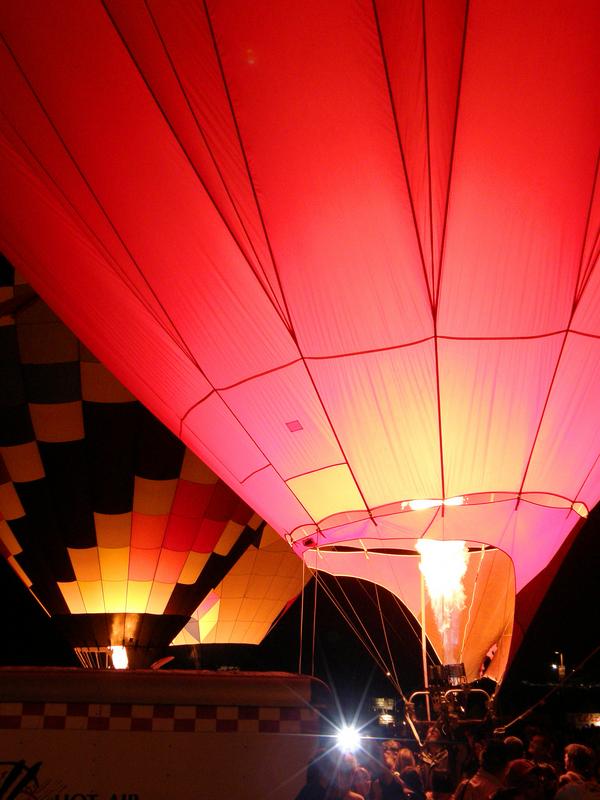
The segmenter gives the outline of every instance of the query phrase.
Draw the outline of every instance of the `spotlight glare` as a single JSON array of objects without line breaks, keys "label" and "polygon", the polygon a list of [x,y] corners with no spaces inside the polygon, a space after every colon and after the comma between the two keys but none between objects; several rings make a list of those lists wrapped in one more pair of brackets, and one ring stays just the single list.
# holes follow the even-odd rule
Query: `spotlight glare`
[{"label": "spotlight glare", "polygon": [[339,748],[345,752],[353,752],[359,748],[360,744],[360,734],[353,726],[343,726],[337,733],[337,744]]}]

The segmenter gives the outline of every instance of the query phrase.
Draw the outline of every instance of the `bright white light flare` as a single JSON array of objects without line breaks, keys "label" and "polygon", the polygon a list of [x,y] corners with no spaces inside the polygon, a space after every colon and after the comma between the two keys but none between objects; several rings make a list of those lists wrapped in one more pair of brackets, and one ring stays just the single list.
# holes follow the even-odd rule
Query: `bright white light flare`
[{"label": "bright white light flare", "polygon": [[126,650],[124,646],[117,645],[110,648],[111,652],[111,657],[114,669],[127,669],[128,665],[128,658]]},{"label": "bright white light flare", "polygon": [[[458,506],[463,505],[465,501],[463,496],[457,496],[455,497],[447,498],[443,500],[435,499],[417,499],[408,501],[409,508],[414,511],[429,509],[442,506]],[[403,503],[402,505],[403,509],[407,503]]]},{"label": "bright white light flare", "polygon": [[419,568],[423,576],[438,629],[442,639],[444,663],[455,663],[458,659],[457,650],[459,630],[459,616],[465,605],[465,596],[463,580],[467,568],[468,550],[464,541],[418,540],[415,546],[421,556]]},{"label": "bright white light flare", "polygon": [[426,510],[431,508],[438,507],[442,504],[442,501],[438,500],[420,499],[412,500],[408,502],[410,509],[414,511],[422,510]]},{"label": "bright white light flare", "polygon": [[354,752],[360,747],[360,734],[356,729],[350,726],[343,726],[337,733],[337,743],[339,748],[345,752]]},{"label": "bright white light flare", "polygon": [[456,497],[446,498],[443,502],[444,506],[459,506],[463,505],[465,501],[464,496],[454,496]]}]

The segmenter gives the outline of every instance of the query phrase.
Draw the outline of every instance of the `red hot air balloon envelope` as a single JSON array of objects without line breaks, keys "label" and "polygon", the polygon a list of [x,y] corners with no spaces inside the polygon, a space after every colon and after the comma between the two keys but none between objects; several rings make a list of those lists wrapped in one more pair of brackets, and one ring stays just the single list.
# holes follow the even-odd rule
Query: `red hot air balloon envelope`
[{"label": "red hot air balloon envelope", "polygon": [[[412,550],[418,538],[459,540],[504,551],[512,560],[517,593],[542,571],[599,497],[600,313],[598,147],[598,52],[600,8],[594,0],[513,2],[280,2],[152,0],[49,4],[33,2],[5,5],[0,15],[0,104],[1,246],[35,289],[122,382],[288,541],[310,566],[390,583],[394,549]],[[391,561],[381,567],[372,550],[381,550]]]}]

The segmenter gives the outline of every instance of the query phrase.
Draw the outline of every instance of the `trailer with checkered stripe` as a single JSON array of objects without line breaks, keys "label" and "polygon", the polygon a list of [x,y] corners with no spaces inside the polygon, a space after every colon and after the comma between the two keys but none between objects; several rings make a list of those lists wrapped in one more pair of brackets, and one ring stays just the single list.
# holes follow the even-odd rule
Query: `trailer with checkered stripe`
[{"label": "trailer with checkered stripe", "polygon": [[33,797],[46,800],[137,800],[194,799],[286,800],[296,794],[303,782],[306,765],[318,746],[321,713],[327,701],[327,687],[310,677],[280,673],[245,673],[234,671],[129,671],[50,668],[2,668],[0,678],[0,798]]}]

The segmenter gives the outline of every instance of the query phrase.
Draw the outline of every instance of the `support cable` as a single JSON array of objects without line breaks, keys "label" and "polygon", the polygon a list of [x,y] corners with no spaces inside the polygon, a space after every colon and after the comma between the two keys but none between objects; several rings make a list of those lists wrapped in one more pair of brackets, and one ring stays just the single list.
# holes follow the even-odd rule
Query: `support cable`
[{"label": "support cable", "polygon": [[305,591],[306,584],[305,577],[305,572],[306,566],[303,558],[302,563],[302,584],[301,599],[300,618],[299,641],[298,675],[300,675],[302,671],[303,643],[303,631],[304,613]]},{"label": "support cable", "polygon": [[[412,614],[409,616],[406,612],[402,603],[395,595],[392,595],[397,606],[403,615],[410,629],[418,643],[420,648],[420,634],[414,623],[411,618]],[[433,664],[433,659],[430,653],[427,651],[427,657],[429,662]]]},{"label": "support cable", "polygon": [[319,577],[318,568],[315,572],[314,579],[313,611],[312,640],[311,669],[311,676],[314,677],[315,673],[315,653],[316,631],[316,621],[317,601]]},{"label": "support cable", "polygon": [[[369,655],[384,673],[388,672],[387,667],[375,644],[366,631],[366,637],[368,637],[369,641],[362,635],[350,617],[346,609],[341,604],[325,581],[321,581],[321,586],[328,598],[343,618],[346,623],[367,651]],[[360,618],[351,604],[349,603],[350,607],[356,618],[360,623]],[[394,685],[394,688],[402,694],[399,686]],[[338,588],[343,592],[338,581]]]},{"label": "support cable", "polygon": [[395,664],[391,651],[387,634],[386,626],[386,622],[383,615],[380,602],[378,585],[375,582],[375,591],[381,626],[384,637],[392,671],[396,684],[399,684],[399,682]]},{"label": "support cable", "polygon": [[[352,611],[359,623],[372,648],[376,652],[378,661],[388,677],[392,678],[392,683],[404,701],[405,696],[398,682],[394,680],[390,669],[380,651],[355,608],[341,584],[337,576],[333,576],[340,591],[349,607]],[[359,635],[358,638],[366,647],[364,638]]]},{"label": "support cable", "polygon": [[537,708],[545,703],[547,699],[559,690],[564,685],[594,657],[600,650],[600,643],[573,669],[571,673],[553,687],[540,699],[527,709],[521,714],[505,725],[499,727],[495,732],[503,733],[528,716]]}]

